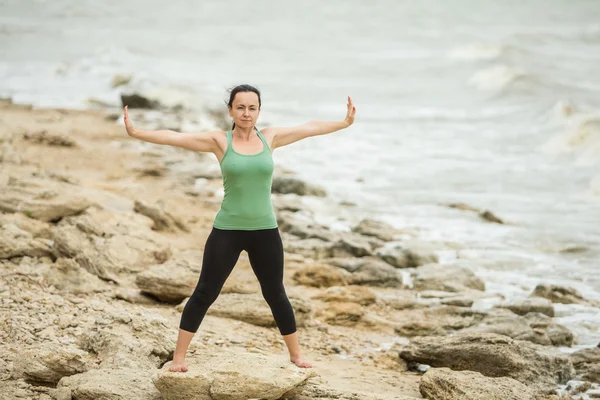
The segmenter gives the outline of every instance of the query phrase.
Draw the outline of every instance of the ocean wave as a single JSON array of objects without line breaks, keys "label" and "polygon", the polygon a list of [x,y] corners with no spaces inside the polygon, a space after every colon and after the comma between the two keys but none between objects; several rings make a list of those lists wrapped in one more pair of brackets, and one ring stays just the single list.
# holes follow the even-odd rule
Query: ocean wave
[{"label": "ocean wave", "polygon": [[492,60],[500,58],[505,49],[504,46],[491,44],[479,43],[473,43],[466,45],[460,46],[451,50],[448,55],[449,58],[457,60],[466,60],[470,61],[485,60]]},{"label": "ocean wave", "polygon": [[498,91],[506,88],[515,82],[525,80],[531,77],[524,70],[504,65],[496,65],[476,72],[469,80],[468,83],[478,89],[486,91]]},{"label": "ocean wave", "polygon": [[600,175],[599,175],[595,177],[590,181],[590,190],[592,194],[592,195],[600,197]]},{"label": "ocean wave", "polygon": [[565,129],[566,133],[562,133],[550,139],[542,148],[546,153],[572,153],[576,155],[576,163],[579,165],[594,165],[600,161],[600,112],[592,113],[579,113],[575,111],[571,105],[559,105],[557,110],[563,114],[566,126]]}]

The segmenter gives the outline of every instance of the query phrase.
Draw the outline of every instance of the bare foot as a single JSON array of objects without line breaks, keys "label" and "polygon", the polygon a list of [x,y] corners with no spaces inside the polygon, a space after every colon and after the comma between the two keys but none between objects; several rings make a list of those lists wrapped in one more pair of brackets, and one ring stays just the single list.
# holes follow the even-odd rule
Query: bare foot
[{"label": "bare foot", "polygon": [[176,372],[186,372],[188,371],[188,367],[185,362],[186,361],[173,361],[169,368],[169,371]]},{"label": "bare foot", "polygon": [[292,362],[297,366],[301,368],[312,368],[312,364],[308,362],[302,360],[301,357],[297,357],[295,358],[290,358],[291,362]]}]

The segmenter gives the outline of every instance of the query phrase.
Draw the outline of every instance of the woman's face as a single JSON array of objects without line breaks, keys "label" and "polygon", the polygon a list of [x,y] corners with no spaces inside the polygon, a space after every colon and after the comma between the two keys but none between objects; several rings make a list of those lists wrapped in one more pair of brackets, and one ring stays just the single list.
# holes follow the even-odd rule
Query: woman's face
[{"label": "woman's face", "polygon": [[232,118],[236,126],[247,128],[251,128],[255,126],[257,120],[260,112],[258,95],[253,92],[240,92],[235,95],[232,106],[229,110],[229,114]]}]

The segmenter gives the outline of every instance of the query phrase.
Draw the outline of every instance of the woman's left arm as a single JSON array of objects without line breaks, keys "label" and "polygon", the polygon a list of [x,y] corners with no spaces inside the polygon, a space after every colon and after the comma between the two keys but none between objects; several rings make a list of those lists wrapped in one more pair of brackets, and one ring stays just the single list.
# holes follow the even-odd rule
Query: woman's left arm
[{"label": "woman's left arm", "polygon": [[356,110],[352,103],[350,96],[348,96],[347,112],[346,117],[343,121],[313,121],[294,127],[272,128],[265,128],[262,132],[266,135],[272,136],[272,150],[295,142],[308,137],[321,135],[334,132],[348,127],[353,124]]}]

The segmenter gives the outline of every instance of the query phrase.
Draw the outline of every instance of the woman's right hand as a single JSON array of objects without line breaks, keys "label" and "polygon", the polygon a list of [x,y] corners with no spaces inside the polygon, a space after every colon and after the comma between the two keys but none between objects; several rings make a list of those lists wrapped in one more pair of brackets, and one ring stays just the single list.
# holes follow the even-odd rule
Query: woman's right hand
[{"label": "woman's right hand", "polygon": [[128,107],[127,104],[124,108],[124,122],[126,130],[128,134],[128,135],[133,136],[135,130],[129,118],[128,117]]}]

